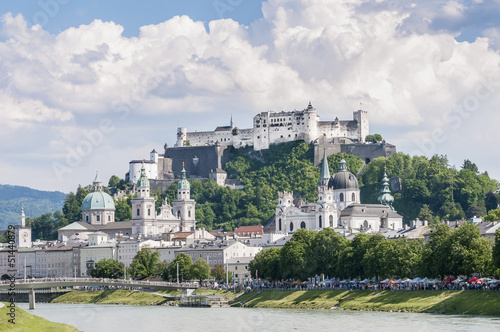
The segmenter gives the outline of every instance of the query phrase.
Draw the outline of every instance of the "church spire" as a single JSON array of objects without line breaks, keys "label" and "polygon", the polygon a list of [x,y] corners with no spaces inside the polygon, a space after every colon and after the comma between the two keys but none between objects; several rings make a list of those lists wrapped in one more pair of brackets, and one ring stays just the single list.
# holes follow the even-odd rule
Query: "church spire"
[{"label": "church spire", "polygon": [[330,175],[328,162],[326,154],[326,148],[324,148],[324,155],[322,163],[321,172],[321,173],[318,185],[325,185],[327,184],[329,179],[330,179]]},{"label": "church spire", "polygon": [[230,127],[233,128],[234,128],[233,122],[233,118],[231,113]]},{"label": "church spire", "polygon": [[92,188],[92,192],[95,192],[102,191],[102,183],[100,179],[98,174],[98,170],[96,170],[96,175],[93,181]]},{"label": "church spire", "polygon": [[389,207],[393,210],[394,209],[392,205],[393,201],[394,203],[394,198],[391,194],[391,192],[389,188],[389,179],[388,179],[385,167],[384,168],[384,175],[382,181],[382,189],[380,194],[377,199],[380,203],[381,204],[391,206]]},{"label": "church spire", "polygon": [[21,227],[25,227],[25,221],[26,217],[24,211],[24,207],[22,203],[21,212],[20,219],[20,223]]}]

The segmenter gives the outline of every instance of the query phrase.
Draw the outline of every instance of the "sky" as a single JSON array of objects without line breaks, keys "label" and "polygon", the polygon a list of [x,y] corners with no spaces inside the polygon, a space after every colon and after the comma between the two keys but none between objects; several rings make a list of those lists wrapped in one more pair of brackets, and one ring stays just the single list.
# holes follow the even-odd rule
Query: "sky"
[{"label": "sky", "polygon": [[466,158],[500,181],[500,158],[497,147],[500,140],[500,0],[437,1],[375,0],[242,0],[140,1],[53,0],[21,1],[7,0],[0,3],[0,184],[21,185],[43,190],[75,191],[78,185],[90,185],[97,169],[104,183],[112,174],[124,178],[130,160],[148,158],[152,148],[161,151],[165,142],[171,147],[176,141],[176,127],[187,127],[190,132],[212,130],[219,125],[228,125],[231,117],[238,128],[251,128],[253,116],[262,111],[303,110],[311,100],[322,120],[351,120],[353,112],[360,108],[369,112],[370,133],[379,133],[399,151],[413,155],[447,155],[450,163],[459,169]]}]

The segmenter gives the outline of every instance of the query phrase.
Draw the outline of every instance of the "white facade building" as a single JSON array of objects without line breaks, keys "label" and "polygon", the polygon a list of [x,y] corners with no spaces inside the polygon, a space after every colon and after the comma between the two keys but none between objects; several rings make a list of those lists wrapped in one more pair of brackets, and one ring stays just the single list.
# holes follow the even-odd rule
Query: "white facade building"
[{"label": "white facade building", "polygon": [[176,147],[191,146],[200,146],[213,145],[217,142],[225,146],[243,147],[248,146],[253,146],[254,150],[268,149],[271,144],[303,140],[309,143],[323,137],[330,139],[339,138],[347,138],[364,144],[366,137],[369,133],[368,112],[360,110],[353,113],[353,120],[340,122],[337,118],[333,121],[321,121],[314,107],[309,103],[308,107],[301,111],[277,112],[262,112],[256,115],[253,120],[253,129],[240,129],[233,126],[232,119],[230,126],[217,127],[214,131],[202,132],[188,132],[186,128],[178,128]]}]

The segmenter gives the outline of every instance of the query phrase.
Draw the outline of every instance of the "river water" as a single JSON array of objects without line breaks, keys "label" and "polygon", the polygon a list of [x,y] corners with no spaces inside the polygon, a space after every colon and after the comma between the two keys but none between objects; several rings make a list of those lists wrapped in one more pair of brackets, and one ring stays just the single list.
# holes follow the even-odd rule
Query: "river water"
[{"label": "river water", "polygon": [[[458,316],[412,313],[368,312],[352,311],[275,309],[231,308],[190,308],[163,306],[134,306],[75,304],[52,304],[36,303],[36,310],[28,312],[55,322],[70,324],[82,331],[89,332],[139,331],[143,332],[158,331],[192,332],[197,331],[211,332],[230,331],[325,331],[329,330],[342,331],[385,331],[423,331],[479,331],[483,332],[500,331],[500,318],[469,316]],[[29,305],[22,303],[18,306],[27,311]]]}]

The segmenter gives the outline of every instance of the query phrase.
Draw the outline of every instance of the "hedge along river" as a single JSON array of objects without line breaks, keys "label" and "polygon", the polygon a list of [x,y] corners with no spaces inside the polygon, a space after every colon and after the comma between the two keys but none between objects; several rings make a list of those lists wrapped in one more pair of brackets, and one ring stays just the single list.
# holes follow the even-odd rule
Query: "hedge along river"
[{"label": "hedge along river", "polygon": [[[500,318],[490,317],[442,315],[415,313],[321,310],[269,309],[239,308],[189,308],[169,306],[134,306],[79,304],[47,304],[41,303],[36,305],[36,310],[28,312],[52,321],[69,324],[84,332],[103,331],[142,331],[146,332],[163,331],[202,331],[206,332],[219,331],[322,331],[326,330],[347,331],[478,331],[500,331]],[[21,302],[20,307],[27,310],[28,305]]]}]

